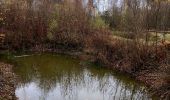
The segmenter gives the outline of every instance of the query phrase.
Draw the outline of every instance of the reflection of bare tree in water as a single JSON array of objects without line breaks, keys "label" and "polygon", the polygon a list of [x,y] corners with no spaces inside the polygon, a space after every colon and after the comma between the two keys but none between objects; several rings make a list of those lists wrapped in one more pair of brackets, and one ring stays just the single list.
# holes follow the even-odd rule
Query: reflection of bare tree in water
[{"label": "reflection of bare tree in water", "polygon": [[[74,100],[83,99],[80,97],[82,92],[84,94],[83,95],[88,97],[88,96],[92,95],[96,96],[100,96],[102,100],[126,100],[127,98],[133,100],[146,100],[148,99],[146,94],[144,90],[133,81],[129,78],[124,75],[121,75],[117,73],[112,73],[112,71],[111,71],[91,65],[87,65],[91,67],[87,67],[83,68],[79,66],[79,61],[72,60],[72,58],[70,58],[59,56],[54,57],[54,56],[45,55],[43,56],[36,56],[25,58],[23,59],[25,60],[18,60],[20,64],[20,67],[17,67],[16,73],[18,73],[18,75],[24,75],[20,78],[27,81],[23,81],[22,85],[24,88],[24,85],[29,85],[29,83],[34,82],[40,90],[42,95],[41,99],[46,100],[46,99],[51,91],[53,95],[59,95],[61,95],[62,99],[67,100]],[[59,94],[55,91],[56,88],[59,93]],[[23,58],[18,58],[21,59]]]},{"label": "reflection of bare tree in water", "polygon": [[[141,91],[136,91],[139,90],[140,90],[140,88],[135,85],[131,84],[127,85],[127,86],[120,81],[122,80],[110,81],[114,78],[113,77],[106,74],[105,76],[99,78],[93,77],[93,73],[90,73],[86,70],[83,75],[79,75],[82,77],[74,77],[74,78],[69,75],[64,77],[63,76],[63,81],[60,83],[61,87],[61,92],[63,96],[67,100],[77,100],[78,94],[81,89],[82,88],[86,87],[88,92],[89,91],[95,92],[99,91],[101,92],[103,96],[103,100],[105,100],[105,98],[109,98],[109,100],[115,99],[114,100],[120,99],[121,100],[126,100],[127,98],[132,100],[134,99],[145,100],[147,99],[146,95],[143,95],[144,90],[143,92],[142,88]],[[82,79],[84,80],[82,83]]]},{"label": "reflection of bare tree in water", "polygon": [[[64,75],[61,81],[62,82],[58,84],[60,84],[61,93],[64,98],[68,100],[70,99],[71,100],[71,99],[76,100],[76,98],[75,98],[78,93],[77,92],[79,91],[76,91],[76,87],[78,87],[78,85],[79,85],[81,81],[79,79],[79,77],[83,77],[81,76],[83,75],[78,76],[73,73],[66,73],[66,75]],[[80,78],[81,79],[83,78]]]}]

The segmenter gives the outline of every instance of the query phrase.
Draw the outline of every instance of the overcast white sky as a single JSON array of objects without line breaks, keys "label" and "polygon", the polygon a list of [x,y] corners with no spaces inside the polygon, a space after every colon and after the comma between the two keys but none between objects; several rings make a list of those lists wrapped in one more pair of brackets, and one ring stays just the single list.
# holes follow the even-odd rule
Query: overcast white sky
[{"label": "overcast white sky", "polygon": [[97,7],[101,13],[102,12],[105,11],[113,6],[113,1],[117,2],[116,3],[115,5],[117,6],[121,4],[121,0],[95,0],[95,2],[94,2],[97,6]]}]

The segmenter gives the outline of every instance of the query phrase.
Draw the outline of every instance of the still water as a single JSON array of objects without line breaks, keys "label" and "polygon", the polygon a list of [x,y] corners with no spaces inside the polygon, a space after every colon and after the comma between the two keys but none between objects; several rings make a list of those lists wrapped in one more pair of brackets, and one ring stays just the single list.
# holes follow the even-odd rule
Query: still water
[{"label": "still water", "polygon": [[20,81],[17,86],[16,91],[16,96],[21,100],[151,100],[144,86],[136,82],[132,79],[126,75],[120,74],[114,71],[109,70],[92,64],[75,59],[69,56],[64,55],[40,54],[42,55],[23,56],[19,56],[14,58],[16,65],[14,68],[15,73],[20,77]]}]

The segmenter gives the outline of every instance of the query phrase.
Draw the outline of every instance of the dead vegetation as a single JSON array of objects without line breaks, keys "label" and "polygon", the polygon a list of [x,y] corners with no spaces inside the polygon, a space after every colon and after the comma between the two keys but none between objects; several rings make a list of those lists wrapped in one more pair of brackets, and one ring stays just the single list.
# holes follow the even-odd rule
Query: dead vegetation
[{"label": "dead vegetation", "polygon": [[[164,1],[158,0],[123,0],[119,7],[115,5],[117,0],[113,0],[113,5],[111,9],[106,12],[99,15],[94,14],[93,0],[89,0],[91,6],[84,6],[81,0],[74,0],[71,2],[67,0],[61,1],[62,0],[55,1],[51,0],[51,1],[46,0],[42,1],[37,0],[19,0],[16,2],[11,0],[11,3],[3,2],[0,7],[0,28],[1,32],[5,33],[6,38],[5,39],[6,48],[11,51],[25,51],[29,50],[36,51],[44,51],[48,50],[53,51],[59,50],[66,51],[70,51],[72,50],[84,52],[91,56],[92,56],[92,61],[108,66],[111,66],[123,72],[129,73],[136,77],[143,82],[151,86],[157,90],[161,90],[161,94],[164,98],[169,96],[169,71],[170,69],[168,61],[168,53],[167,49],[165,45],[159,45],[158,32],[159,30],[164,31],[168,31],[170,24],[169,15],[170,17],[170,5],[169,1],[165,0]],[[155,30],[155,35],[154,40],[150,40],[151,37],[148,30]],[[116,37],[111,31],[118,32]],[[165,71],[158,72],[160,69]],[[164,36],[161,40],[165,40]]]},{"label": "dead vegetation", "polygon": [[0,62],[0,100],[16,100],[17,98],[15,96],[15,89],[16,81],[16,77],[12,70],[12,66],[11,65]]}]

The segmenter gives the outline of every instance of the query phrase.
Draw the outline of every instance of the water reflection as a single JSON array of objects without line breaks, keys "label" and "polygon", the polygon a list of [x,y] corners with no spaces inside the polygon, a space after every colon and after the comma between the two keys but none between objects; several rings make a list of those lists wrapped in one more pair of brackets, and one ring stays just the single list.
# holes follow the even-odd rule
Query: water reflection
[{"label": "water reflection", "polygon": [[79,60],[75,59],[72,59],[71,57],[60,55],[55,55],[55,56],[48,54],[44,54],[42,55],[38,55],[26,57],[15,58],[15,59],[18,64],[14,69],[17,75],[21,76],[21,81],[18,85],[16,91],[16,95],[19,99],[20,100],[146,100],[150,99],[146,92],[144,87],[139,85],[129,78],[109,70],[101,68],[97,66],[91,65],[81,65]]}]

